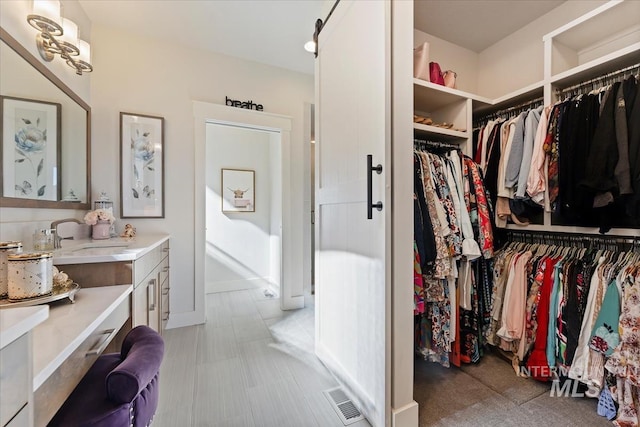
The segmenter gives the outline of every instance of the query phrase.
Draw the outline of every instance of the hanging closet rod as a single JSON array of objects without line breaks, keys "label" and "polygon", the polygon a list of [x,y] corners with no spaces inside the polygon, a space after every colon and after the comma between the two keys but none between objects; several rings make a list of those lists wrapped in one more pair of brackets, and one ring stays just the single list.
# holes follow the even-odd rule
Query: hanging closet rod
[{"label": "hanging closet rod", "polygon": [[459,146],[448,143],[436,141],[430,141],[426,140],[414,139],[414,148],[420,149],[435,148],[444,148],[454,150],[459,150],[460,148]]},{"label": "hanging closet rod", "polygon": [[620,75],[630,74],[631,75],[636,74],[637,71],[640,71],[640,63],[634,65],[623,68],[579,83],[575,85],[560,89],[561,88],[556,88],[556,94],[560,95],[579,89],[591,86],[596,83],[601,83],[610,79],[616,78]]},{"label": "hanging closet rod", "polygon": [[491,119],[496,119],[502,116],[506,115],[510,113],[518,114],[525,111],[536,108],[543,105],[544,99],[543,97],[539,97],[522,103],[517,105],[511,106],[488,114],[474,121],[477,124],[481,124]]},{"label": "hanging closet rod", "polygon": [[640,249],[640,236],[623,237],[619,236],[578,235],[571,233],[537,231],[533,232],[531,231],[509,230],[507,234],[508,241],[513,241],[527,243],[538,243],[549,244],[558,246],[567,245],[572,246],[588,244],[589,248],[597,245],[610,248],[613,247],[622,248],[627,245],[632,249]]}]

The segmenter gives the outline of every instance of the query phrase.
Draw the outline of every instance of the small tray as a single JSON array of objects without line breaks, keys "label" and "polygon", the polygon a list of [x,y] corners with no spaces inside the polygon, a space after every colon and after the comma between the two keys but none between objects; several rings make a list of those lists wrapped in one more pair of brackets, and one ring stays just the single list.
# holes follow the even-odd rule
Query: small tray
[{"label": "small tray", "polygon": [[8,299],[0,299],[0,309],[19,307],[32,306],[44,304],[68,298],[74,304],[75,295],[80,288],[79,284],[73,283],[67,288],[63,289],[53,290],[52,294],[32,298],[18,301],[12,301]]}]

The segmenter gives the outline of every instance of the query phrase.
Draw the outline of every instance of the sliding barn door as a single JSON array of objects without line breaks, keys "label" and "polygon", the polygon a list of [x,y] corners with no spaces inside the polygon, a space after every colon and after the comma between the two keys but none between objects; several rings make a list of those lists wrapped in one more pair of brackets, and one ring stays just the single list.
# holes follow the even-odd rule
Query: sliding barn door
[{"label": "sliding barn door", "polygon": [[390,256],[389,252],[390,206],[390,155],[388,151],[390,135],[389,89],[390,85],[390,3],[386,1],[343,0],[338,5],[319,35],[319,50],[316,65],[316,172],[316,350],[319,357],[348,389],[373,427],[384,427],[389,419],[389,370]]}]

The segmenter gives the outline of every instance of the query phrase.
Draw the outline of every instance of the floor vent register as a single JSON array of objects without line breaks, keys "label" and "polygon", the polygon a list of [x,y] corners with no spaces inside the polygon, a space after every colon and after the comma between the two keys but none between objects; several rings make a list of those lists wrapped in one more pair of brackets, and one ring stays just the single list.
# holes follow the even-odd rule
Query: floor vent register
[{"label": "floor vent register", "polygon": [[344,425],[349,425],[364,419],[364,417],[352,401],[340,387],[333,388],[333,389],[322,391],[339,417]]}]

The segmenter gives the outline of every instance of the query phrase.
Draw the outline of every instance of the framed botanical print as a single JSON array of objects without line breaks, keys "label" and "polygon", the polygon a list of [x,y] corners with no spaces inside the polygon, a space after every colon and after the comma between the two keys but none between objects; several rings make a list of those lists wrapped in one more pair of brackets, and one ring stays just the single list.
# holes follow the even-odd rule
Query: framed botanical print
[{"label": "framed botanical print", "polygon": [[164,218],[164,118],[120,112],[120,146],[121,218]]},{"label": "framed botanical print", "polygon": [[0,109],[2,120],[2,131],[0,135],[2,163],[2,193],[3,197],[56,201],[61,197],[60,173],[61,143],[61,104],[28,99],[0,96]]}]

